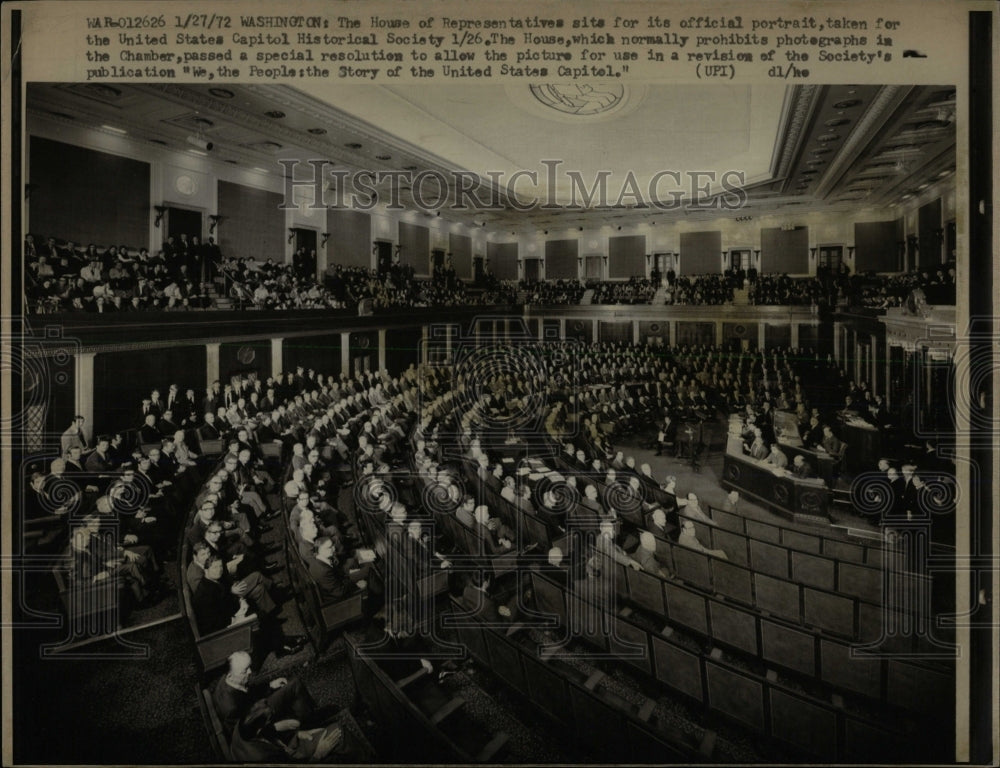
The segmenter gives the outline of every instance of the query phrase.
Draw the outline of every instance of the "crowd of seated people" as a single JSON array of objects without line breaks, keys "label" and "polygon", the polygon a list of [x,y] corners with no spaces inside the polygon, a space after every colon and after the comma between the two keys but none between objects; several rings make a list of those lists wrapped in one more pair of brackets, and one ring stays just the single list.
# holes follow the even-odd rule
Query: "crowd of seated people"
[{"label": "crowd of seated people", "polygon": [[[611,499],[647,499],[642,508],[651,534],[706,552],[694,533],[680,524],[684,517],[713,525],[694,493],[677,499],[676,478],[668,477],[661,483],[655,479],[648,464],[637,465],[635,458],[612,448],[611,439],[645,426],[657,404],[643,394],[640,380],[627,385],[627,399],[615,399],[614,404],[600,402],[608,389],[596,381],[584,382],[577,390],[581,429],[571,434],[566,423],[567,411],[556,380],[550,392],[552,406],[546,406],[545,426],[551,438],[562,445],[558,457],[538,461],[529,478],[496,455],[490,437],[492,417],[521,408],[522,400],[514,396],[499,403],[482,401],[470,410],[445,382],[429,376],[425,390],[429,405],[414,435],[416,472],[428,482],[442,487],[439,509],[453,515],[462,525],[480,530],[490,555],[512,550],[518,541],[492,507],[476,506],[476,497],[458,490],[454,476],[461,466],[444,458],[439,432],[457,439],[469,466],[475,468],[476,479],[469,475],[473,487],[491,488],[518,513],[528,513],[565,532],[572,523],[574,530],[588,529],[597,534],[596,552],[573,552],[575,579],[594,578],[603,570],[594,556],[663,575],[665,571],[655,558],[655,543],[624,534],[623,521],[624,507],[616,509]],[[490,583],[472,580],[462,598],[473,607],[486,604],[490,619],[516,621],[518,604],[510,599],[510,592]],[[595,366],[632,357],[640,369],[646,361],[642,350],[605,345],[586,351]],[[559,472],[559,487],[532,493],[531,480],[548,471]],[[550,565],[558,567],[565,552],[553,552]],[[620,483],[621,494],[609,494],[608,489]],[[712,551],[716,556],[725,557],[725,552]],[[448,551],[436,557],[448,558]]]},{"label": "crowd of seated people", "polygon": [[903,274],[887,276],[870,273],[852,276],[850,280],[839,284],[840,293],[850,306],[858,306],[881,310],[905,306],[908,298],[916,288],[924,292],[927,302],[932,305],[939,304],[954,305],[956,295],[956,269],[954,261],[931,268],[922,269]]},{"label": "crowd of seated people", "polygon": [[733,302],[735,281],[724,275],[709,274],[692,276],[682,275],[668,281],[664,304],[669,305],[721,305]]},{"label": "crowd of seated people", "polygon": [[759,276],[756,281],[750,284],[748,290],[748,302],[753,305],[817,305],[826,299],[826,292],[821,281],[814,278],[802,278],[794,279],[785,274],[765,274]]},{"label": "crowd of seated people", "polygon": [[133,249],[125,245],[99,248],[92,243],[80,250],[74,242],[60,242],[51,236],[43,243],[37,242],[32,234],[27,236],[24,247],[25,293],[29,311],[39,313],[70,311],[109,312],[148,310],[177,310],[209,308],[213,303],[204,283],[219,263],[221,254],[213,239],[202,245],[197,236],[169,237],[154,255],[146,248]]},{"label": "crowd of seated people", "polygon": [[658,283],[650,279],[634,277],[625,282],[614,282],[608,281],[599,283],[594,289],[592,304],[650,304],[658,288]]},{"label": "crowd of seated people", "polygon": [[[723,559],[724,550],[709,550],[699,539],[691,521],[714,525],[695,493],[678,496],[675,478],[655,479],[650,468],[614,447],[620,437],[658,423],[665,416],[696,419],[698,413],[754,408],[757,438],[775,401],[832,409],[832,389],[845,383],[833,361],[793,349],[732,356],[720,347],[686,346],[665,350],[624,343],[601,343],[580,350],[573,372],[539,347],[534,363],[544,367],[544,428],[562,450],[547,466],[578,478],[573,506],[525,495],[510,466],[493,455],[485,437],[499,417],[520,412],[538,391],[535,368],[519,358],[494,382],[462,381],[435,367],[391,377],[384,374],[330,377],[300,368],[265,379],[237,378],[223,386],[216,381],[201,398],[177,384],[151,391],[136,410],[134,426],[148,429],[142,442],[158,445],[144,453],[129,450],[119,434],[104,440],[84,459],[89,442],[79,418],[62,435],[63,456],[52,462],[50,476],[31,478],[38,509],[59,515],[58,507],[80,503],[50,489],[82,465],[77,496],[94,504],[93,519],[73,530],[70,545],[78,580],[124,579],[138,600],[144,600],[179,526],[192,519],[187,537],[193,560],[180,568],[192,591],[196,620],[206,631],[256,617],[264,630],[263,639],[279,654],[294,652],[303,641],[284,636],[273,616],[288,594],[273,583],[274,569],[259,535],[279,511],[267,501],[273,491],[283,498],[287,520],[309,572],[324,598],[335,602],[359,590],[378,591],[378,583],[351,580],[363,542],[356,518],[337,507],[338,474],[346,465],[353,476],[396,482],[404,470],[419,481],[443,484],[459,522],[481,533],[495,555],[516,549],[517,537],[474,492],[464,492],[442,442],[459,434],[487,484],[493,483],[506,502],[563,526],[569,520],[590,524],[598,533],[593,550],[549,553],[554,568],[565,554],[577,580],[591,580],[608,571],[607,561],[666,577],[670,571],[656,556],[656,537]],[[274,715],[304,720],[316,708],[297,679],[247,696],[250,665],[246,655],[231,657],[229,672],[216,689],[217,704],[235,741],[260,738],[249,708],[284,686],[293,686],[269,703]],[[449,553],[425,535],[429,511],[416,496],[397,496],[383,512],[433,567],[450,570]],[[516,621],[519,602],[503,585],[477,578],[463,584],[463,599],[506,621]],[[643,526],[627,526],[601,490],[621,481],[652,501],[643,510]],[[92,533],[107,514],[132,517],[121,548],[104,552]],[[897,506],[903,516],[929,491],[913,467],[904,466]],[[287,459],[283,477],[272,477],[260,458],[263,443],[282,443]],[[224,447],[220,463],[198,455],[192,429],[203,440],[221,440]],[[470,387],[502,393],[470,404],[461,393]],[[852,410],[868,400],[863,386],[846,385]],[[150,500],[138,516],[125,502],[138,497]],[[150,491],[145,497],[128,489],[138,482]],[[170,526],[161,538],[154,535],[159,522]],[[237,695],[239,704],[218,698]]]},{"label": "crowd of seated people", "polygon": [[567,305],[578,304],[587,289],[576,280],[534,281],[521,280],[518,285],[519,290],[526,292],[528,304],[549,305]]},{"label": "crowd of seated people", "polygon": [[270,257],[262,265],[251,259],[231,257],[224,262],[221,269],[230,295],[239,300],[242,307],[267,310],[308,309],[339,309],[349,306],[346,300],[340,298],[315,280],[314,273],[305,273],[301,264],[293,263],[276,263]]},{"label": "crowd of seated people", "polygon": [[469,292],[465,282],[455,277],[454,269],[439,268],[432,280],[416,280],[413,268],[395,262],[383,275],[371,269],[334,265],[320,282],[315,278],[315,254],[300,248],[289,263],[234,256],[224,257],[212,238],[202,245],[197,236],[168,237],[154,256],[145,247],[137,250],[122,245],[98,249],[93,243],[81,251],[72,241],[60,245],[54,237],[41,244],[30,234],[24,243],[25,295],[29,313],[51,313],[71,311],[106,313],[129,311],[176,311],[218,308],[218,301],[208,281],[219,275],[223,280],[222,294],[233,300],[230,308],[269,310],[355,308],[361,300],[370,300],[374,310],[419,306],[442,307],[511,303],[517,298],[514,288],[496,281],[485,291]]}]

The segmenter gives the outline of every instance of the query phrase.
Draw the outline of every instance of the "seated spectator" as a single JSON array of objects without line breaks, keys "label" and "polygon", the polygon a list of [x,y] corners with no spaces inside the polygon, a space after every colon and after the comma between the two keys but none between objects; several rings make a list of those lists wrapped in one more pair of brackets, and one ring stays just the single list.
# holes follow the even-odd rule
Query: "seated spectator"
[{"label": "seated spectator", "polygon": [[710,549],[706,547],[698,540],[694,524],[691,520],[682,520],[677,542],[680,545],[722,559],[729,559],[724,551],[720,549]]},{"label": "seated spectator", "polygon": [[213,690],[213,701],[222,723],[224,733],[231,736],[236,725],[257,702],[263,701],[269,706],[278,718],[293,718],[305,725],[319,725],[317,716],[322,717],[326,714],[319,711],[307,688],[300,678],[275,677],[268,681],[253,680],[252,657],[244,651],[236,651],[228,657],[229,664],[227,674],[217,682]]}]

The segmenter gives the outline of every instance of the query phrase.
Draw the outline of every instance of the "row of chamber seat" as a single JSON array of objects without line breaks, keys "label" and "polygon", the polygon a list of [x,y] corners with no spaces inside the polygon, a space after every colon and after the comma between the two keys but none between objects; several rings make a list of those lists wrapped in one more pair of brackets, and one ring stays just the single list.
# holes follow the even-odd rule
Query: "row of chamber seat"
[{"label": "row of chamber seat", "polygon": [[540,652],[537,644],[528,638],[526,632],[506,631],[468,616],[465,606],[456,604],[452,631],[456,640],[473,659],[530,702],[548,719],[564,727],[588,754],[624,762],[679,762],[708,761],[712,756],[714,732],[708,731],[696,739],[670,723],[657,721],[653,714],[656,703],[652,698],[640,696],[641,702],[625,700],[610,687],[603,672],[595,670],[588,674],[560,659],[557,653]]},{"label": "row of chamber seat", "polygon": [[507,733],[493,731],[470,715],[461,696],[451,694],[434,676],[422,667],[400,680],[393,679],[378,663],[359,640],[347,634],[348,656],[354,681],[361,698],[367,707],[388,725],[394,738],[394,745],[386,745],[389,752],[396,751],[394,756],[407,762],[493,762],[500,756],[508,740]]},{"label": "row of chamber seat", "polygon": [[[926,732],[920,729],[934,716],[902,711],[919,690],[940,706],[951,689],[949,676],[890,659],[856,660],[848,648],[793,630],[793,637],[774,633],[790,629],[760,617],[751,628],[753,637],[764,636],[768,655],[750,663],[745,655],[723,652],[711,634],[703,635],[687,625],[691,615],[656,622],[643,612],[630,610],[608,611],[608,603],[575,593],[543,573],[532,573],[532,586],[540,610],[555,611],[560,621],[554,636],[558,644],[579,640],[646,677],[651,678],[705,710],[813,757],[842,760],[879,757],[898,759],[907,754],[912,760],[925,755]],[[844,676],[850,680],[875,679],[869,693],[876,694],[885,678],[887,702],[900,708],[887,717],[880,717],[881,709],[869,709],[857,698],[845,707],[842,698],[833,694],[832,680],[842,692]],[[814,685],[804,685],[792,676],[776,674],[772,659],[795,653],[795,639],[802,643],[801,655],[812,662],[819,654],[821,671]],[[726,604],[704,598],[706,614]],[[594,617],[604,616],[606,632]],[[711,613],[713,623],[719,614]]]}]

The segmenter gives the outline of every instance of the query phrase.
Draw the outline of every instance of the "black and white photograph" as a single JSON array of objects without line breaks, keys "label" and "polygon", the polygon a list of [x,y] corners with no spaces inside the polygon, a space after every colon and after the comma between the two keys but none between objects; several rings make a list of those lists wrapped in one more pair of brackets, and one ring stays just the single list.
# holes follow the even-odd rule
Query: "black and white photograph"
[{"label": "black and white photograph", "polygon": [[[693,83],[630,78],[618,57],[570,72],[544,24],[530,32],[475,30],[489,55],[435,64],[445,76],[388,80],[395,53],[350,45],[348,35],[404,36],[434,52],[449,48],[381,16],[322,49],[343,51],[338,64],[264,61],[271,78],[211,77],[142,76],[144,68],[178,67],[152,32],[88,29],[87,77],[67,81],[19,73],[11,203],[4,369],[11,397],[4,423],[5,478],[5,754],[12,765],[281,764],[987,764],[995,760],[995,348],[989,12],[960,41],[966,73],[955,81],[855,82],[803,75]],[[501,53],[504,35],[538,34],[554,59]],[[307,66],[331,66],[330,77],[303,77]],[[101,60],[103,34],[122,50]]]}]

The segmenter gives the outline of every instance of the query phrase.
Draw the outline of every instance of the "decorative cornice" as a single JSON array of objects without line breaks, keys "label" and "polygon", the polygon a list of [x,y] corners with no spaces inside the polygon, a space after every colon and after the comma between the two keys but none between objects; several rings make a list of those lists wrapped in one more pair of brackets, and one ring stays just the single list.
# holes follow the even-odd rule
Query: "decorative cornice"
[{"label": "decorative cornice", "polygon": [[823,87],[815,85],[792,86],[784,108],[779,131],[780,140],[776,143],[775,156],[772,160],[772,178],[783,179],[787,176],[800,145],[807,126],[818,106]]},{"label": "decorative cornice", "polygon": [[815,195],[819,198],[825,197],[846,170],[875,139],[879,131],[892,116],[912,90],[912,86],[883,86],[856,124],[841,148],[828,167],[816,189]]}]

